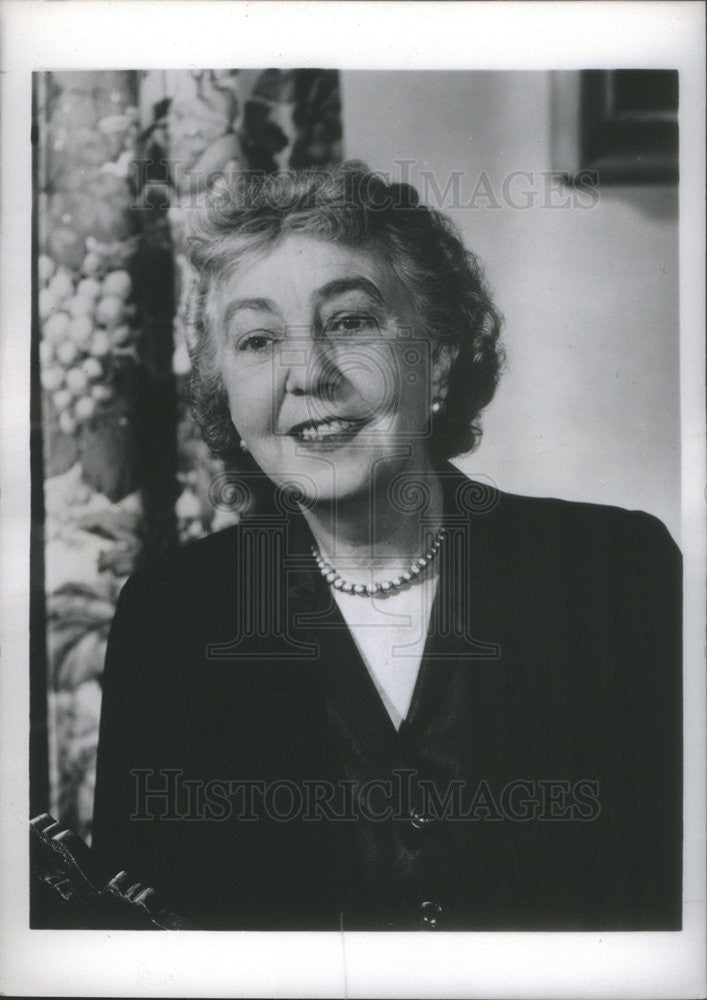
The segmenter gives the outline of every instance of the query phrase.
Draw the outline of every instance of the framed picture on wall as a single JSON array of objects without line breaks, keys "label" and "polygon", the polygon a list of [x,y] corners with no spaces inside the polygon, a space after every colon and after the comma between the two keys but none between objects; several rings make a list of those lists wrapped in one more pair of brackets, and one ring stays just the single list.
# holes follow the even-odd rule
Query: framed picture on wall
[{"label": "framed picture on wall", "polygon": [[553,141],[557,166],[567,173],[568,180],[575,181],[590,173],[604,184],[677,183],[679,177],[678,162],[678,137],[679,75],[675,69],[618,69],[614,70],[584,70],[571,73],[554,73],[553,96],[555,109]]}]

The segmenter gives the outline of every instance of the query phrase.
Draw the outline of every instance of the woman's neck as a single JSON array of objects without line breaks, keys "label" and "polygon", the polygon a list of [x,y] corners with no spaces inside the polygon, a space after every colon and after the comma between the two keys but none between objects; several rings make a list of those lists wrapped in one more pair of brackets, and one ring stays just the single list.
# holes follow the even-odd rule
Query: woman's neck
[{"label": "woman's neck", "polygon": [[322,503],[303,511],[320,553],[352,582],[365,582],[372,570],[402,570],[429,545],[429,538],[442,526],[443,502],[441,484],[430,466],[409,471],[410,478],[408,492],[402,489],[397,497],[391,496],[390,477],[378,477],[368,493]]}]

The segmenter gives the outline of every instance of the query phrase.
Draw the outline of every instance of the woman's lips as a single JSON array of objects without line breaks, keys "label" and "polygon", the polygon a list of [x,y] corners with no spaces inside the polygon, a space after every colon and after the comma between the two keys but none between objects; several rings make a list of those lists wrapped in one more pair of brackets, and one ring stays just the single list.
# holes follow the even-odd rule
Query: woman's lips
[{"label": "woman's lips", "polygon": [[296,442],[308,445],[313,444],[336,444],[350,439],[363,427],[366,421],[361,419],[341,417],[330,417],[322,420],[310,420],[294,426],[288,433]]}]

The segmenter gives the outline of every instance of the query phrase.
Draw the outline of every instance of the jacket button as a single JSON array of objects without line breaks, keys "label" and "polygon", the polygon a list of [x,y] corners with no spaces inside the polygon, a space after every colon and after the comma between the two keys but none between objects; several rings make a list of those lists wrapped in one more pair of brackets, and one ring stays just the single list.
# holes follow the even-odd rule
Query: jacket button
[{"label": "jacket button", "polygon": [[419,830],[433,822],[432,818],[425,815],[415,809],[411,809],[409,816],[412,827]]},{"label": "jacket button", "polygon": [[418,921],[420,926],[424,929],[436,929],[440,925],[443,913],[442,907],[437,903],[430,901],[425,901],[418,907]]}]

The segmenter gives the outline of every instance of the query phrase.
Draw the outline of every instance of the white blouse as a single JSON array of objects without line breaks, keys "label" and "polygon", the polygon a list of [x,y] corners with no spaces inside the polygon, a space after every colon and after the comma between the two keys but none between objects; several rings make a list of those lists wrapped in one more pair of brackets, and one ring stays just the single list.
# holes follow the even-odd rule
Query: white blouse
[{"label": "white blouse", "polygon": [[364,597],[333,590],[334,597],[393,724],[398,730],[408,713],[424,650],[438,578],[438,573],[428,570],[423,577],[407,588],[384,596]]}]

